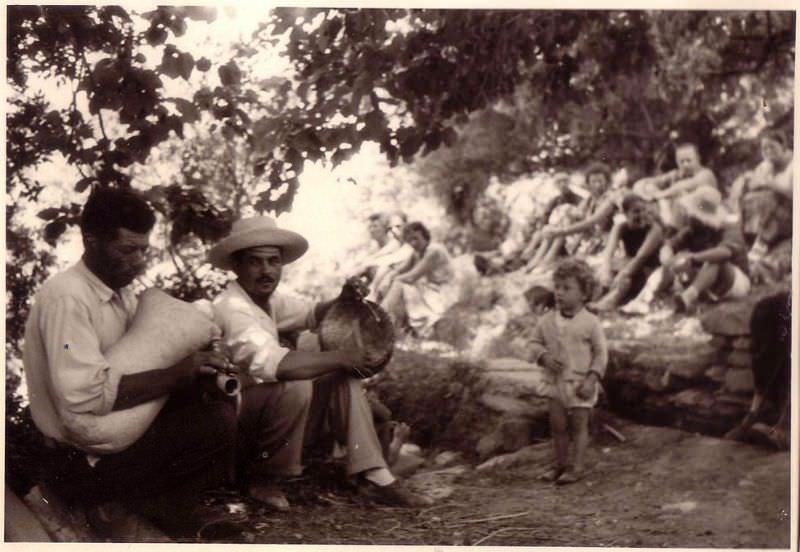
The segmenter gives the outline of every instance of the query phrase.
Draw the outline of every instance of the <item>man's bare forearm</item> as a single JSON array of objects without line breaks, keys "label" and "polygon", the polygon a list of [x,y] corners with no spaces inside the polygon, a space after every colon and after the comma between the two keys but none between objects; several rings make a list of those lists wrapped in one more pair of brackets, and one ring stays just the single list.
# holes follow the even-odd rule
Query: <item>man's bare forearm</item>
[{"label": "man's bare forearm", "polygon": [[354,355],[346,351],[308,352],[304,351],[289,351],[277,366],[276,378],[281,381],[314,379],[334,372],[345,371],[358,363],[358,359],[354,358]]},{"label": "man's bare forearm", "polygon": [[173,366],[172,368],[153,370],[132,374],[123,375],[118,385],[117,397],[111,410],[123,410],[131,408],[143,403],[151,401],[170,393],[184,384],[187,376]]}]

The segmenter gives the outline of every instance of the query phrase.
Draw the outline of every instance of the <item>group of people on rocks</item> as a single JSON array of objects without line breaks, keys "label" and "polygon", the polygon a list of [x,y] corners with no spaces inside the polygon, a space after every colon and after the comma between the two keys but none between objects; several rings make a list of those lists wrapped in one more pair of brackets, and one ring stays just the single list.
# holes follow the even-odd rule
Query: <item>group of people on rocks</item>
[{"label": "group of people on rocks", "polygon": [[793,156],[784,134],[776,130],[765,130],[760,137],[762,160],[754,170],[746,172],[733,182],[726,197],[712,170],[702,164],[697,145],[685,142],[675,146],[676,169],[660,175],[611,186],[611,171],[603,164],[591,164],[585,172],[587,191],[576,189],[567,173],[558,173],[552,178],[558,193],[531,223],[525,243],[510,254],[478,255],[475,260],[478,270],[487,275],[521,269],[534,275],[549,272],[558,258],[566,256],[586,257],[596,269],[600,286],[588,308],[596,312],[618,309],[631,314],[647,313],[654,298],[667,299],[677,311],[693,311],[699,302],[747,297],[753,284],[778,283],[787,278],[791,267],[792,176]]}]

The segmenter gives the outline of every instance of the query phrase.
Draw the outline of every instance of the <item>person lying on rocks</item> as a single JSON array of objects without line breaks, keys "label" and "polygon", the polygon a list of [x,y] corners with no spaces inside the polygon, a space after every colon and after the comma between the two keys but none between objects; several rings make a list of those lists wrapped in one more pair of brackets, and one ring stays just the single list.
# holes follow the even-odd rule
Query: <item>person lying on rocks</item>
[{"label": "person lying on rocks", "polygon": [[714,301],[744,298],[750,293],[751,283],[748,272],[747,251],[737,217],[723,206],[721,196],[717,188],[702,186],[691,193],[678,199],[674,209],[675,221],[680,228],[673,236],[667,239],[659,254],[662,265],[660,290],[668,290],[676,286],[679,290],[673,298],[676,312],[692,311],[699,299]]},{"label": "person lying on rocks", "polygon": [[[730,439],[742,439],[750,432],[751,428],[759,433],[773,446],[784,451],[789,448],[791,349],[791,291],[782,291],[759,300],[754,307],[750,320],[752,367],[754,386],[753,398],[747,415],[737,426],[724,436]],[[765,415],[769,404],[777,406],[778,418],[772,428],[757,422]]]},{"label": "person lying on rocks", "polygon": [[382,296],[381,306],[388,312],[396,328],[402,328],[407,324],[414,333],[421,337],[429,335],[434,325],[458,299],[458,287],[451,258],[444,244],[432,242],[430,231],[420,222],[412,222],[405,226],[402,238],[414,249],[414,255],[406,264],[396,269],[387,277],[388,289]]},{"label": "person lying on rocks", "polygon": [[[629,194],[623,200],[622,207],[626,217],[624,221],[616,224],[610,233],[602,259],[598,277],[601,284],[607,287],[608,291],[603,297],[590,306],[590,310],[599,311],[612,310],[636,297],[642,290],[649,276],[659,265],[659,252],[664,236],[663,227],[657,217],[649,211],[647,203],[642,197],[635,194]],[[622,266],[614,276],[612,272],[612,265],[619,242],[623,244],[625,255]]]},{"label": "person lying on rocks", "polygon": [[663,223],[668,226],[676,226],[673,214],[673,209],[675,200],[703,186],[718,188],[718,183],[716,177],[710,169],[702,165],[698,148],[695,143],[688,142],[678,143],[675,149],[675,161],[677,168],[663,174],[642,179],[634,184],[633,191],[648,199],[658,203],[658,214]]},{"label": "person lying on rocks", "polygon": [[[203,400],[202,378],[228,366],[222,353],[198,351],[167,369],[145,366],[137,373],[122,373],[118,361],[112,361],[109,351],[126,337],[139,302],[130,284],[145,270],[150,233],[156,220],[154,212],[141,195],[129,190],[102,188],[93,191],[82,209],[80,227],[84,249],[80,262],[47,280],[36,295],[26,324],[23,359],[33,421],[43,436],[52,456],[41,460],[50,466],[44,475],[44,485],[71,508],[85,507],[90,525],[104,537],[131,538],[114,534],[125,519],[119,507],[144,515],[172,537],[228,538],[240,533],[244,528],[221,517],[205,503],[205,492],[231,484],[237,432],[235,405],[223,400]],[[103,441],[96,432],[105,426],[110,434]],[[155,408],[155,417],[143,415]]]},{"label": "person lying on rocks", "polygon": [[[594,248],[603,242],[600,235],[609,231],[613,223],[613,216],[618,210],[616,193],[610,193],[611,175],[609,167],[602,163],[594,163],[587,168],[586,179],[590,194],[578,207],[579,219],[575,222],[564,224],[550,224],[541,231],[541,243],[536,253],[526,266],[526,271],[530,272],[536,269],[542,269],[553,263],[561,254],[570,250],[574,253],[584,238],[583,233],[593,229],[598,230],[597,235],[589,238],[592,243],[582,247],[583,254],[592,254]],[[568,247],[566,237],[576,235],[575,243]]]},{"label": "person lying on rocks", "polygon": [[[553,275],[555,298],[555,308],[542,316],[537,323],[530,346],[530,360],[544,366],[549,381],[550,399],[549,423],[555,451],[555,466],[540,477],[545,480],[565,484],[576,482],[584,476],[585,456],[589,442],[589,419],[591,410],[597,402],[600,382],[605,374],[608,357],[606,341],[599,319],[584,307],[594,292],[595,278],[588,264],[582,260],[566,259],[558,264]],[[568,462],[570,441],[574,444],[574,456],[572,466]]]},{"label": "person lying on rocks", "polygon": [[762,160],[754,170],[746,172],[734,181],[731,187],[730,202],[734,209],[739,208],[738,201],[748,192],[761,189],[771,190],[791,202],[793,195],[793,154],[785,134],[777,129],[766,129],[760,135],[760,141]]},{"label": "person lying on rocks", "polygon": [[224,343],[231,352],[233,361],[242,368],[243,405],[239,418],[241,441],[240,468],[247,495],[278,510],[288,510],[289,504],[280,487],[285,480],[300,475],[303,469],[303,449],[332,433],[334,440],[346,449],[346,474],[357,479],[363,494],[386,504],[413,507],[428,504],[428,500],[411,492],[388,469],[373,422],[373,414],[357,375],[367,366],[364,350],[343,350],[323,352],[294,351],[279,345],[278,330],[314,329],[334,301],[314,303],[278,292],[284,265],[299,259],[308,249],[308,242],[299,234],[278,227],[272,218],[264,216],[242,219],[235,222],[230,233],[210,250],[209,260],[214,267],[235,272],[236,277],[213,302],[215,318],[222,329]]},{"label": "person lying on rocks", "polygon": [[395,253],[403,245],[400,241],[391,231],[389,216],[383,213],[374,213],[368,217],[367,224],[368,232],[375,245],[350,269],[350,277],[364,277],[370,282],[374,280],[378,268],[387,264]]}]

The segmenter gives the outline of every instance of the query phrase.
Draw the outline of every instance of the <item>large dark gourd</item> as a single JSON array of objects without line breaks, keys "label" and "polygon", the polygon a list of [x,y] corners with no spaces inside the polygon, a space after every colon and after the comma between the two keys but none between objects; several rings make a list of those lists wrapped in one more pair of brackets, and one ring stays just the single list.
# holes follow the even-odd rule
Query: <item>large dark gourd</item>
[{"label": "large dark gourd", "polygon": [[364,378],[377,374],[387,365],[393,352],[395,338],[393,325],[387,313],[377,304],[364,298],[356,287],[348,283],[343,286],[342,292],[325,315],[320,325],[319,335],[322,351],[353,349],[360,349],[364,351],[367,365],[359,368],[359,375]]}]

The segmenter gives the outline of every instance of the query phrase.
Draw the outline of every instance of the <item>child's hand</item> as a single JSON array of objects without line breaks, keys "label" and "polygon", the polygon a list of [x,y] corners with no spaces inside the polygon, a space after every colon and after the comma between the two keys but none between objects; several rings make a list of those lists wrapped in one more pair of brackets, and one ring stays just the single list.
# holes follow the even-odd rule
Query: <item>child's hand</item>
[{"label": "child's hand", "polygon": [[591,398],[594,394],[597,383],[597,376],[593,373],[587,376],[576,390],[576,394],[579,398],[583,400],[587,400]]},{"label": "child's hand", "polygon": [[539,363],[547,369],[553,372],[558,373],[563,370],[563,366],[561,362],[554,357],[548,352],[544,352],[539,359]]}]

